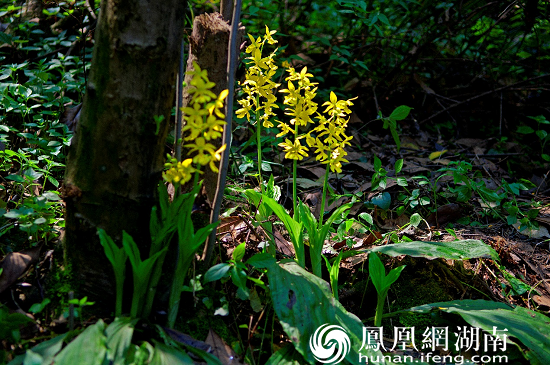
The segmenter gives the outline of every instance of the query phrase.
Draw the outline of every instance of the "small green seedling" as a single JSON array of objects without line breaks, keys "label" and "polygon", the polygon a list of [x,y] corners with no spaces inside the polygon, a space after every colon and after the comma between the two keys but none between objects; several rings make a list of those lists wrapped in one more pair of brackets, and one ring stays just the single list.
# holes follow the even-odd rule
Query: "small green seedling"
[{"label": "small green seedling", "polygon": [[390,287],[399,277],[402,271],[407,265],[403,265],[391,270],[386,277],[385,268],[382,262],[376,253],[369,253],[369,274],[378,294],[374,326],[379,327],[381,326],[384,303]]}]

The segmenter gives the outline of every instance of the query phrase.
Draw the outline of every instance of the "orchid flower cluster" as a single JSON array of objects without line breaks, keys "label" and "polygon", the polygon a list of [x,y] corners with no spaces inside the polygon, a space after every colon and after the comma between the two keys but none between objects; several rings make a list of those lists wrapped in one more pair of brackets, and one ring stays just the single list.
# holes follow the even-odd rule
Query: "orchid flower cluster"
[{"label": "orchid flower cluster", "polygon": [[[307,145],[311,148],[315,148],[316,160],[329,165],[331,171],[341,173],[342,162],[349,162],[344,158],[347,154],[344,148],[352,138],[345,135],[348,120],[344,118],[352,112],[348,107],[353,105],[352,100],[357,99],[338,100],[334,92],[330,92],[330,100],[322,104],[327,107],[323,113],[328,114],[328,118],[317,112],[318,104],[312,100],[316,95],[317,83],[313,83],[308,79],[314,75],[307,73],[307,67],[305,67],[298,74],[293,67],[287,67],[290,76],[285,79],[288,83],[288,88],[280,91],[288,94],[284,99],[284,104],[289,106],[285,110],[285,114],[294,117],[290,121],[294,128],[283,122],[279,122],[279,127],[282,131],[276,136],[283,136],[289,133],[295,134],[294,143],[287,138],[284,143],[278,144],[286,150],[285,158],[296,160],[301,160],[308,155],[308,148],[301,145],[300,139],[305,137]],[[298,126],[306,126],[310,123],[314,123],[311,117],[314,113],[319,125],[304,135],[298,136]],[[297,86],[292,82],[297,80]]]},{"label": "orchid flower cluster", "polygon": [[262,51],[266,42],[271,45],[278,43],[271,37],[277,31],[270,31],[266,25],[266,34],[262,37],[255,38],[249,34],[251,44],[246,48],[245,52],[251,55],[245,59],[252,61],[246,63],[249,65],[246,75],[246,80],[241,85],[246,95],[244,99],[237,101],[243,107],[235,112],[240,119],[246,116],[248,121],[250,121],[250,112],[253,110],[264,127],[269,128],[274,126],[269,119],[271,116],[275,116],[273,109],[278,107],[275,103],[277,99],[273,92],[281,85],[271,81],[278,68],[274,61],[274,57],[276,53],[276,49],[266,57],[262,58]]},{"label": "orchid flower cluster", "polygon": [[262,165],[261,136],[261,126],[268,128],[274,127],[269,117],[275,116],[273,109],[278,107],[275,103],[277,99],[273,92],[281,85],[276,83],[272,79],[276,74],[278,67],[273,60],[276,53],[276,49],[266,57],[262,57],[263,48],[266,43],[273,45],[278,42],[271,37],[277,31],[271,31],[266,25],[266,32],[264,36],[256,38],[249,34],[251,44],[246,48],[245,52],[251,56],[245,58],[250,61],[246,63],[249,66],[246,74],[246,80],[239,84],[246,95],[244,99],[238,101],[242,108],[236,111],[237,117],[241,118],[246,117],[249,122],[251,118],[251,111],[255,114],[258,159],[258,169],[260,184],[263,192],[263,182],[261,176]]},{"label": "orchid flower cluster", "polygon": [[188,155],[196,154],[192,157],[178,162],[176,158],[168,157],[169,161],[165,165],[167,171],[163,173],[163,177],[166,181],[176,184],[185,184],[195,175],[197,181],[201,166],[209,165],[212,171],[219,172],[216,164],[221,158],[221,153],[225,150],[226,144],[218,149],[210,142],[222,136],[225,116],[221,111],[224,105],[224,100],[228,94],[228,90],[224,90],[217,96],[210,90],[216,85],[208,80],[207,70],[202,70],[197,63],[193,62],[194,70],[187,73],[192,76],[189,91],[192,96],[189,106],[182,108],[186,124],[181,131],[186,134],[183,141],[190,141],[184,147],[189,148]]},{"label": "orchid flower cluster", "polygon": [[[316,159],[327,165],[323,195],[325,196],[329,169],[333,172],[342,173],[342,162],[349,162],[344,158],[347,154],[344,148],[349,145],[352,138],[347,136],[345,132],[349,118],[345,118],[352,112],[349,108],[355,98],[347,100],[339,100],[334,92],[330,92],[330,100],[323,104],[326,108],[323,114],[317,112],[318,104],[313,100],[316,96],[317,84],[309,79],[313,77],[305,67],[299,72],[285,62],[283,65],[289,74],[286,78],[287,88],[280,91],[284,93],[285,115],[292,117],[288,122],[277,121],[280,132],[277,137],[290,135],[279,146],[285,150],[285,158],[293,160],[293,176],[296,176],[297,161],[308,157],[308,147],[302,143],[302,139],[317,154]],[[265,43],[274,44],[278,42],[271,37],[277,31],[270,31],[266,25],[266,34],[262,37],[255,38],[249,34],[251,43],[246,49],[249,67],[246,76],[246,80],[241,85],[246,97],[238,101],[242,108],[235,112],[239,118],[246,117],[250,121],[252,110],[256,115],[259,179],[262,187],[261,168],[261,160],[260,125],[269,128],[274,126],[270,119],[276,116],[272,109],[279,107],[275,104],[277,99],[274,92],[280,85],[271,80],[278,69],[273,60],[277,50],[262,58],[262,51]],[[304,129],[310,124],[315,124],[313,119],[317,119],[317,126],[304,134],[300,134],[300,128]],[[293,199],[296,206],[296,182],[294,178],[293,185]]]}]

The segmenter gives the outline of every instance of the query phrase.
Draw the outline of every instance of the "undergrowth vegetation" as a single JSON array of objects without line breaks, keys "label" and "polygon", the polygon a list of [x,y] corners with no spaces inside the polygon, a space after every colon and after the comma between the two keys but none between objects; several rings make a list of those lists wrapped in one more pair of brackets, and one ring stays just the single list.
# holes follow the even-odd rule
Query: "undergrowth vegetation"
[{"label": "undergrowth vegetation", "polygon": [[[118,364],[230,363],[265,364],[333,362],[360,363],[386,355],[386,363],[433,363],[435,350],[457,363],[504,355],[509,362],[550,363],[548,307],[541,298],[550,298],[541,269],[521,269],[502,236],[541,241],[546,237],[546,176],[550,161],[549,138],[548,67],[550,60],[550,27],[548,7],[536,1],[502,3],[403,1],[244,1],[242,22],[248,34],[238,75],[232,145],[216,148],[213,141],[222,135],[226,90],[214,95],[208,73],[195,64],[190,88],[191,105],[183,109],[186,123],[179,141],[189,152],[180,162],[170,153],[150,219],[150,250],[147,258],[126,231],[119,243],[99,228],[98,234],[117,285],[110,317],[96,318],[94,301],[85,296],[73,297],[78,288],[63,260],[62,238],[64,226],[63,177],[91,60],[99,1],[44,1],[36,8],[10,1],[0,1],[0,236],[0,363],[41,364],[113,363]],[[217,162],[227,147],[231,157],[221,221],[208,224],[197,218],[203,166],[218,172]],[[196,254],[213,229],[219,234],[216,263],[202,268]],[[193,1],[188,22],[201,11],[218,8],[215,2]],[[475,339],[491,346],[474,346]]]}]

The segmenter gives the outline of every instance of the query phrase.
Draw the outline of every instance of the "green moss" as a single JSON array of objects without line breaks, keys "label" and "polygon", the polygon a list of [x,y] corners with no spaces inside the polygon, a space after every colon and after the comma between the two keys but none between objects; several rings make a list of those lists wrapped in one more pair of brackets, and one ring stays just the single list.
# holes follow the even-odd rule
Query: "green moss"
[{"label": "green moss", "polygon": [[[420,305],[437,302],[448,301],[453,299],[445,289],[438,281],[435,275],[430,270],[423,270],[416,273],[415,278],[407,277],[400,278],[392,287],[390,301],[393,299],[391,306],[391,311],[395,311],[409,308]],[[429,314],[405,314],[398,317],[399,322],[402,326],[409,327],[414,327],[419,330],[434,324],[434,318]]]}]

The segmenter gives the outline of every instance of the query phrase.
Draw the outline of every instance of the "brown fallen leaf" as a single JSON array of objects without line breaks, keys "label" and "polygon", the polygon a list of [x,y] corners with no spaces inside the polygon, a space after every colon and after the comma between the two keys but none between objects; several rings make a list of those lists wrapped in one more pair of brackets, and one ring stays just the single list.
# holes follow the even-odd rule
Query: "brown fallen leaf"
[{"label": "brown fallen leaf", "polygon": [[436,213],[432,213],[426,220],[430,226],[440,226],[453,221],[461,217],[461,210],[459,204],[446,204],[438,208]]},{"label": "brown fallen leaf", "polygon": [[368,236],[363,239],[362,245],[365,246],[372,245],[374,242],[383,237],[381,233],[377,231],[373,231],[375,232],[371,232]]},{"label": "brown fallen leaf", "polygon": [[549,311],[550,309],[550,298],[547,296],[534,295],[532,298],[537,304],[537,305],[546,307]]},{"label": "brown fallen leaf", "polygon": [[9,252],[4,259],[0,262],[0,266],[3,270],[0,276],[0,294],[17,281],[30,267],[38,261],[42,245],[19,252]]},{"label": "brown fallen leaf", "polygon": [[217,228],[217,235],[227,233],[233,230],[237,225],[243,221],[244,220],[240,217],[231,216],[229,217],[224,217],[220,219],[220,223]]},{"label": "brown fallen leaf", "polygon": [[242,364],[238,359],[238,357],[229,345],[224,342],[224,340],[211,329],[210,329],[207,337],[205,343],[211,346],[212,350],[212,354],[218,358],[223,365],[238,365]]},{"label": "brown fallen leaf", "polygon": [[290,257],[294,257],[295,253],[294,254],[294,249],[291,243],[286,240],[278,230],[274,227],[273,228],[273,232],[277,250],[285,255]]},{"label": "brown fallen leaf", "polygon": [[388,218],[384,220],[382,225],[380,225],[380,228],[390,231],[398,229],[402,227],[410,222],[410,218],[407,214],[403,214],[395,218]]},{"label": "brown fallen leaf", "polygon": [[463,145],[469,147],[479,146],[483,146],[485,145],[487,141],[483,139],[467,138],[462,138],[457,140],[454,142],[458,145]]}]

